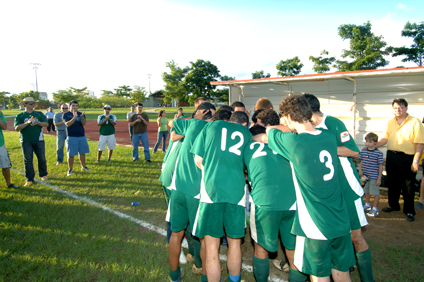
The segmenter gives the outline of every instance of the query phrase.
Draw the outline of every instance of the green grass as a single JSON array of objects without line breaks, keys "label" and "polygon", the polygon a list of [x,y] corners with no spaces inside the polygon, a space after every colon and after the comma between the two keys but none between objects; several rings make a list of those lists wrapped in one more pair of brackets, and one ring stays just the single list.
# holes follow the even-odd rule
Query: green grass
[{"label": "green grass", "polygon": [[[4,188],[4,181],[0,190],[0,281],[167,281],[169,266],[166,238],[137,224],[82,201],[74,199],[41,184],[15,189]],[[152,163],[132,162],[131,147],[118,147],[114,152],[111,163],[106,163],[105,153],[100,164],[92,164],[96,159],[97,143],[89,141],[91,153],[87,155],[87,165],[92,172],[80,172],[78,159],[75,163],[74,175],[66,177],[66,165],[55,166],[55,136],[45,135],[49,179],[48,183],[61,189],[92,200],[115,210],[165,229],[166,204],[159,178],[163,154],[159,153],[152,155]],[[424,250],[424,243],[414,245],[397,240],[391,241],[365,237],[372,248],[374,272],[377,281],[423,281],[420,269],[424,268],[422,257]],[[23,172],[23,160],[17,132],[5,131],[6,146],[15,169]],[[191,274],[191,264],[182,266],[186,272],[186,281],[199,281],[201,277]],[[25,180],[23,175],[12,170],[12,182],[22,186]],[[252,273],[243,272],[241,277],[247,281],[254,281]],[[250,238],[246,237],[243,250],[250,250],[251,255]],[[242,261],[251,265],[251,257],[246,255]],[[356,270],[352,277],[353,281],[360,281]],[[139,206],[131,206],[131,202],[139,201]],[[382,237],[388,233],[382,229]],[[223,277],[227,277],[224,270]]]}]

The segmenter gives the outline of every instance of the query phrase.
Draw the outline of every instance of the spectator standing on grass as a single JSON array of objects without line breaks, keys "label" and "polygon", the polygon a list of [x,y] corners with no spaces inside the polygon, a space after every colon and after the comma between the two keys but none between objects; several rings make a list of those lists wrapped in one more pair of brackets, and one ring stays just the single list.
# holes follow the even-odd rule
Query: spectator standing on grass
[{"label": "spectator standing on grass", "polygon": [[144,148],[144,153],[146,162],[151,162],[150,157],[149,144],[147,132],[147,128],[149,123],[149,118],[147,114],[143,112],[143,104],[140,102],[136,103],[137,108],[137,112],[130,117],[129,125],[133,127],[132,146],[133,144],[133,161],[139,161],[139,153],[138,149],[140,140]]},{"label": "spectator standing on grass", "polygon": [[62,104],[61,107],[61,111],[54,115],[54,125],[56,126],[57,132],[57,148],[56,153],[57,157],[57,161],[56,165],[58,165],[62,164],[64,156],[63,149],[64,151],[65,142],[67,138],[66,127],[65,123],[63,119],[63,114],[64,114],[69,111],[68,110],[68,105],[66,104]]},{"label": "spectator standing on grass", "polygon": [[78,109],[79,106],[77,100],[72,100],[69,105],[70,109],[71,110],[63,114],[63,119],[67,128],[67,145],[68,169],[67,176],[73,175],[73,171],[74,157],[79,154],[79,158],[81,166],[81,170],[89,172],[91,170],[86,167],[86,159],[85,154],[89,153],[89,148],[87,140],[85,134],[84,126],[86,123],[86,117],[85,112],[79,112]]},{"label": "spectator standing on grass", "polygon": [[104,114],[98,116],[97,123],[100,128],[100,135],[98,145],[97,160],[94,162],[99,164],[102,152],[106,150],[106,143],[108,148],[108,156],[107,163],[111,162],[111,158],[113,151],[116,147],[115,131],[115,127],[117,120],[116,116],[110,113],[111,109],[111,105],[106,105],[102,108],[104,109]]},{"label": "spectator standing on grass", "polygon": [[48,107],[47,111],[46,111],[45,115],[47,118],[48,123],[47,130],[48,132],[52,131],[54,132],[56,131],[54,123],[54,116],[55,114],[53,110],[52,111],[52,107]]},{"label": "spectator standing on grass", "polygon": [[162,140],[163,143],[162,146],[162,151],[165,155],[166,151],[166,141],[168,134],[168,127],[167,125],[168,119],[166,116],[166,112],[165,110],[161,110],[158,115],[157,123],[158,125],[158,138],[153,150],[153,155],[157,150]]},{"label": "spectator standing on grass", "polygon": [[412,117],[407,113],[408,107],[407,101],[402,98],[392,100],[392,106],[395,117],[388,121],[385,135],[376,145],[377,148],[387,144],[388,148],[386,159],[386,168],[388,184],[388,199],[389,207],[382,209],[385,212],[400,211],[399,199],[401,192],[404,200],[403,212],[406,216],[408,221],[415,221],[414,199],[416,174],[419,167],[419,163],[424,147],[424,128],[422,123],[416,118]]},{"label": "spectator standing on grass", "polygon": [[[131,112],[127,113],[127,121],[129,122],[132,115],[136,113],[135,110],[135,106],[133,105],[131,105],[130,110],[131,108]],[[132,139],[133,133],[133,127],[129,125],[129,129],[130,139]]]},{"label": "spectator standing on grass", "polygon": [[[364,187],[365,201],[364,209],[369,217],[375,217],[379,215],[378,208],[379,197],[380,193],[380,189],[383,167],[383,153],[375,147],[378,141],[378,136],[374,133],[368,133],[365,137],[366,144],[366,148],[362,149],[359,159],[361,160],[359,170],[359,175],[364,178],[365,175],[366,179]],[[374,196],[374,204],[371,208],[370,201],[370,195]]]},{"label": "spectator standing on grass", "polygon": [[47,127],[48,125],[47,119],[43,113],[38,111],[34,111],[36,101],[31,97],[26,97],[20,102],[20,106],[25,106],[25,111],[17,115],[14,122],[15,130],[20,132],[20,140],[24,159],[24,163],[26,182],[24,186],[28,186],[33,184],[35,175],[33,164],[33,154],[36,154],[38,162],[38,170],[40,178],[44,181],[47,180],[47,163],[45,155],[45,144],[43,134],[42,127]]},{"label": "spectator standing on grass", "polygon": [[20,188],[20,187],[12,183],[11,184],[10,176],[10,172],[11,162],[9,157],[8,152],[5,146],[4,136],[2,131],[7,129],[7,124],[6,120],[2,111],[0,111],[0,162],[0,166],[2,169],[2,173],[5,179],[8,188]]}]

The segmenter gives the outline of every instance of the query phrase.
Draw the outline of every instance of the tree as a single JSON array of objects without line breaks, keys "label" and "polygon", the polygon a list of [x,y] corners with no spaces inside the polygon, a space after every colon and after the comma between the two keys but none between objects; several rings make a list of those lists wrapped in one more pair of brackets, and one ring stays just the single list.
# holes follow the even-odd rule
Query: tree
[{"label": "tree", "polygon": [[113,91],[107,90],[100,90],[102,91],[101,96],[102,97],[108,97],[114,95]]},{"label": "tree", "polygon": [[424,21],[419,24],[413,23],[412,24],[408,21],[405,25],[404,29],[402,31],[401,35],[405,37],[409,37],[413,38],[413,43],[409,48],[404,46],[402,47],[397,47],[393,48],[394,50],[393,57],[400,56],[406,56],[406,58],[402,59],[402,62],[406,62],[411,61],[415,63],[419,66],[423,66],[424,56]]},{"label": "tree", "polygon": [[383,37],[374,35],[371,31],[371,25],[369,21],[366,24],[357,26],[358,25],[348,24],[340,25],[338,29],[338,33],[343,40],[350,40],[350,50],[342,50],[342,58],[348,58],[352,61],[337,60],[335,66],[340,71],[350,71],[376,69],[385,66],[390,63],[383,57],[390,54],[393,48],[389,47],[385,48],[387,44],[383,39]]},{"label": "tree", "polygon": [[145,87],[137,86],[139,85],[134,85],[134,89],[130,94],[130,100],[134,103],[140,102],[144,102],[146,100],[148,92],[145,90]]},{"label": "tree", "polygon": [[129,87],[131,86],[122,85],[124,86],[117,86],[119,87],[114,89],[116,93],[115,94],[116,96],[125,97],[130,97],[130,95],[132,90],[133,89]]},{"label": "tree", "polygon": [[272,76],[268,73],[265,75],[263,70],[260,71],[257,71],[253,73],[252,74],[252,79],[268,78]]},{"label": "tree", "polygon": [[68,103],[73,100],[78,100],[78,96],[74,94],[72,90],[70,89],[66,89],[68,90],[59,90],[53,93],[52,92],[53,100],[57,103],[61,104],[65,103]]},{"label": "tree", "polygon": [[278,70],[277,75],[280,76],[294,76],[300,73],[301,69],[304,65],[303,65],[297,55],[294,58],[285,60],[281,60],[276,66],[277,70]]},{"label": "tree", "polygon": [[310,60],[314,63],[313,70],[318,73],[324,73],[329,71],[330,69],[330,65],[336,61],[335,57],[325,57],[321,56],[324,55],[328,56],[329,52],[325,50],[324,50],[320,52],[321,57],[317,57],[309,56],[309,60]]},{"label": "tree", "polygon": [[164,101],[167,102],[174,100],[176,101],[177,107],[179,107],[179,102],[187,97],[188,93],[184,85],[183,80],[186,74],[189,70],[188,66],[182,69],[177,65],[173,60],[166,63],[166,67],[171,68],[169,73],[166,72],[162,73],[162,78],[165,83],[165,97]]},{"label": "tree", "polygon": [[12,110],[15,106],[19,104],[17,100],[19,99],[17,98],[18,96],[17,94],[13,94],[9,96],[9,109]]},{"label": "tree", "polygon": [[88,96],[88,92],[84,92],[87,90],[87,87],[80,88],[76,88],[70,87],[70,90],[72,90],[74,94],[75,93],[77,95],[79,95]]},{"label": "tree", "polygon": [[[229,89],[228,87],[224,87],[224,88],[217,89],[213,91],[211,95],[216,98],[217,98],[218,101],[223,102],[228,104],[229,100]],[[221,79],[221,81],[230,81],[237,80],[235,79],[237,78],[225,75],[220,77]]]},{"label": "tree", "polygon": [[185,76],[184,81],[184,85],[188,92],[192,94],[189,98],[191,104],[195,99],[202,96],[210,100],[212,92],[217,86],[209,84],[212,81],[216,81],[220,76],[218,68],[209,61],[199,59],[195,62],[190,62],[191,66],[189,71]]}]

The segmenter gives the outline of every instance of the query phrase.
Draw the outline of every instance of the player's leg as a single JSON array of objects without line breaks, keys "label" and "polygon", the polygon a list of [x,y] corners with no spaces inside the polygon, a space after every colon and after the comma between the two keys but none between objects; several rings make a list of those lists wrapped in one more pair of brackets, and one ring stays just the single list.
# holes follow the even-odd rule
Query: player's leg
[{"label": "player's leg", "polygon": [[[171,235],[169,242],[168,250],[169,254],[170,267],[171,271],[176,271],[179,265],[179,259],[181,248],[181,242],[183,238],[184,234],[184,230],[182,230],[178,232],[172,232]],[[178,279],[178,276],[176,279],[172,279],[174,280]]]},{"label": "player's leg", "polygon": [[349,271],[345,272],[342,272],[335,269],[332,269],[332,277],[335,282],[347,282],[351,281],[351,280],[350,276]]},{"label": "player's leg", "polygon": [[101,158],[103,151],[100,151],[100,149],[97,153],[97,162],[99,162]]},{"label": "player's leg", "polygon": [[241,239],[239,238],[232,238],[228,236],[227,235],[228,249],[228,255],[227,264],[229,275],[229,281],[231,281],[235,282],[240,281],[241,269],[242,258],[241,243]]},{"label": "player's leg", "polygon": [[[219,257],[220,238],[216,238],[208,235],[205,235],[204,239],[205,243],[206,253],[206,264],[207,278],[209,282],[219,282],[221,278],[221,269]],[[228,261],[230,261],[230,257],[228,255]]]},{"label": "player's leg", "polygon": [[116,141],[115,134],[111,134],[113,135],[108,136],[107,144],[108,148],[108,162],[110,162],[113,152],[116,148]]},{"label": "player's leg", "polygon": [[269,264],[268,251],[262,247],[262,246],[255,242],[253,261],[253,271],[255,278],[257,282],[264,282],[268,281],[269,271]]},{"label": "player's leg", "polygon": [[113,153],[113,150],[109,150],[108,153],[108,161],[110,161]]}]

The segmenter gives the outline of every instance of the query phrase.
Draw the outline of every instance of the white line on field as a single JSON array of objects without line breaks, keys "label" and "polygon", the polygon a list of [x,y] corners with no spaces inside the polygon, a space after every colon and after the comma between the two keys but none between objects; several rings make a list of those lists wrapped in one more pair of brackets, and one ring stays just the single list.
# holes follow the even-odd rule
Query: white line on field
[{"label": "white line on field", "polygon": [[[36,182],[52,189],[58,192],[66,195],[77,200],[79,200],[100,208],[105,211],[111,212],[113,214],[121,218],[129,220],[142,226],[143,227],[155,232],[166,237],[167,233],[165,229],[155,226],[149,223],[142,220],[137,219],[133,217],[112,209],[97,202],[87,198],[78,196],[72,193],[61,189],[49,183],[45,182],[35,179]],[[248,272],[253,272],[253,266],[242,263],[242,269]],[[275,282],[287,282],[286,280],[282,280],[277,277],[269,277],[268,281]],[[227,261],[227,255],[220,255],[220,261]],[[182,243],[182,247],[188,248],[187,242],[185,239]],[[18,170],[13,168],[11,169],[24,176],[24,172]]]}]

